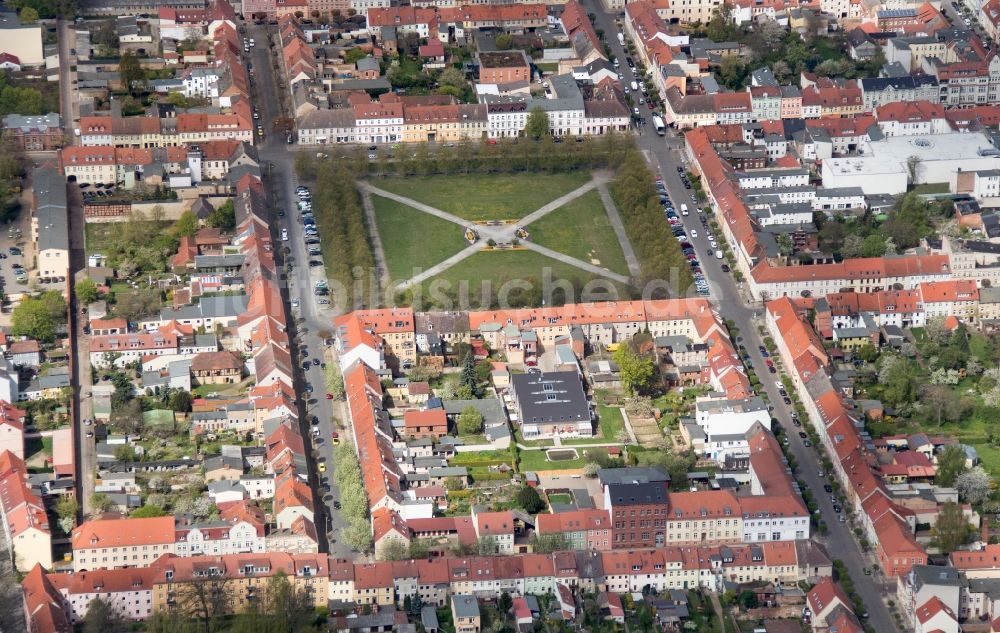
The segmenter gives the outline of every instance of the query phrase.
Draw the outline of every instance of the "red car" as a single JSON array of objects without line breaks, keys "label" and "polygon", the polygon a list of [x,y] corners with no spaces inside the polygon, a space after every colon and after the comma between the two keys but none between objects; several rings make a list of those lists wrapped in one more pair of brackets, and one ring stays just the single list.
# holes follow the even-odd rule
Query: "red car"
[{"label": "red car", "polygon": [[326,393],[326,399],[330,400],[334,399],[334,397],[332,393]]},{"label": "red car", "polygon": [[339,438],[339,434],[337,431],[333,431],[332,434],[332,438]]},{"label": "red car", "polygon": [[770,359],[766,359],[765,362],[768,367],[773,367],[774,364],[772,360]]}]

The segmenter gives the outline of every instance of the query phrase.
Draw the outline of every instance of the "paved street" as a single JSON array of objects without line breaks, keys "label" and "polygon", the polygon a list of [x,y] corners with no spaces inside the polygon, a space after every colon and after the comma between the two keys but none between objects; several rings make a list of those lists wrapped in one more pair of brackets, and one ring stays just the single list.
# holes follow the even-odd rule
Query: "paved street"
[{"label": "paved street", "polygon": [[[295,192],[298,182],[294,172],[294,160],[283,134],[271,132],[273,121],[280,116],[280,99],[273,65],[275,60],[269,51],[266,27],[248,25],[246,36],[255,38],[256,44],[251,53],[254,100],[266,133],[264,141],[257,143],[261,159],[271,165],[265,173],[275,204],[273,220],[277,220],[276,234],[280,234],[280,228],[288,228],[289,241],[277,241],[279,254],[288,245],[295,267],[287,268],[287,299],[299,306],[292,309],[296,324],[290,324],[299,370],[305,351],[310,364],[299,378],[303,383],[297,386],[297,393],[307,394],[304,409],[306,416],[300,430],[309,440],[327,466],[326,473],[313,472],[313,487],[327,511],[317,511],[316,526],[322,540],[330,539],[328,552],[333,556],[353,558],[354,552],[340,541],[340,532],[347,524],[333,507],[333,502],[339,500],[339,492],[332,480],[332,432],[338,429],[342,437],[350,436],[350,431],[343,428],[336,429],[333,423],[334,403],[325,399],[325,379],[323,369],[311,362],[314,357],[326,362],[337,362],[326,355],[326,346],[318,332],[332,330],[333,312],[317,304],[313,290],[315,282],[323,278],[322,268],[309,269],[303,227],[296,219],[298,215]],[[319,420],[319,438],[312,437],[309,421],[313,415]],[[337,411],[341,421],[348,422],[347,416],[341,411]],[[278,209],[285,210],[285,218],[277,218]],[[306,393],[306,384],[313,386],[313,394]],[[329,481],[329,491],[325,486]]]},{"label": "paved street", "polygon": [[[89,350],[89,337],[82,332],[87,320],[80,315],[81,306],[72,299],[69,309],[74,316],[68,326],[74,329],[70,341],[70,353],[73,357],[73,425],[75,449],[74,458],[77,465],[77,496],[83,518],[87,517],[90,511],[90,499],[94,492],[97,463],[95,440],[85,436],[94,427],[83,425],[84,420],[93,419],[91,393],[91,380]],[[60,63],[60,112],[71,143],[75,143],[77,138],[73,131],[78,129],[79,111],[75,88],[76,82],[76,72],[70,69],[76,65],[76,55],[70,52],[75,42],[75,29],[72,21],[58,20],[57,28]],[[80,190],[73,182],[68,187],[68,214],[70,245],[70,278],[86,267],[85,246],[85,221]],[[26,225],[22,227],[24,236],[30,235],[30,227]],[[30,250],[25,250],[25,261],[31,261]],[[31,213],[24,213],[27,219]],[[5,275],[8,267],[4,265]]]},{"label": "paved street", "polygon": [[[761,379],[774,409],[772,414],[788,429],[794,429],[791,423],[791,407],[784,405],[778,390],[778,376],[767,373],[764,360],[758,349],[763,341],[756,328],[762,324],[763,306],[748,305],[731,276],[721,270],[722,260],[717,260],[711,252],[697,213],[692,210],[691,216],[681,218],[711,288],[711,298],[723,318],[733,320],[751,357],[752,366],[762,369]],[[881,633],[896,631],[896,627],[883,601],[873,597],[882,595],[881,588],[862,569],[871,562],[863,557],[847,523],[840,523],[828,495],[820,493],[828,479],[818,476],[819,460],[813,448],[806,448],[795,432],[789,432],[788,436],[792,453],[800,466],[797,477],[805,481],[807,487],[816,492],[815,496],[830,533],[825,537],[816,537],[824,544],[831,557],[840,559],[845,563],[858,592],[866,601],[870,624]],[[691,193],[682,186],[676,167],[681,164],[681,139],[670,131],[665,138],[657,136],[651,126],[643,126],[637,142],[659,169],[675,207],[684,201],[691,205]],[[614,54],[623,61],[625,52],[619,44],[616,35],[619,30],[612,15],[605,12],[597,0],[582,0],[589,11],[597,15],[596,28],[603,29]],[[620,70],[624,84],[629,82],[635,77],[626,64],[622,62]],[[698,231],[698,238],[693,238],[693,231]]]}]

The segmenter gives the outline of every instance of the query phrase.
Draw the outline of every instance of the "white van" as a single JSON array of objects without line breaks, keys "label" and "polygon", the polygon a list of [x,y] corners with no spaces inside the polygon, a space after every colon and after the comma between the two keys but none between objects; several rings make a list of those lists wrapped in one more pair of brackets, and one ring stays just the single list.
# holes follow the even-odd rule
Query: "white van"
[{"label": "white van", "polygon": [[721,250],[716,250],[715,253],[716,258],[720,260],[723,259],[723,251]]},{"label": "white van", "polygon": [[689,210],[686,204],[683,203],[679,206],[681,206],[681,212],[682,216],[688,216],[689,214]]}]

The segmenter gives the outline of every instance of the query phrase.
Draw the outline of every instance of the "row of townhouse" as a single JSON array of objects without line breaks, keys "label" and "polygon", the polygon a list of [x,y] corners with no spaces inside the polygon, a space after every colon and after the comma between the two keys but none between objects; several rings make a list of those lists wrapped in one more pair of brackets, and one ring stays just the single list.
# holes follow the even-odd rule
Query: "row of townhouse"
[{"label": "row of townhouse", "polygon": [[252,112],[248,101],[242,99],[232,105],[231,113],[217,114],[182,113],[174,117],[161,118],[157,116],[127,117],[113,116],[86,116],[81,118],[81,144],[88,147],[103,146],[146,148],[184,146],[212,140],[231,140],[253,142]]},{"label": "row of townhouse", "polygon": [[257,553],[265,551],[264,523],[237,517],[232,521],[222,520],[193,523],[179,521],[172,516],[150,518],[98,519],[87,521],[73,530],[71,537],[74,573],[107,569],[148,567],[164,554],[173,554],[180,556],[224,555],[243,553]]},{"label": "row of townhouse", "polygon": [[331,603],[378,606],[400,605],[408,597],[419,595],[425,605],[445,606],[453,595],[495,600],[504,591],[514,596],[554,594],[559,584],[570,590],[627,593],[653,588],[659,591],[701,589],[720,591],[726,583],[768,582],[788,586],[829,577],[833,569],[829,559],[817,545],[805,541],[728,547],[669,547],[653,550],[602,552],[563,552],[502,557],[444,557],[384,563],[360,563],[313,554],[274,552],[181,558],[167,552],[143,569],[109,569],[72,573],[47,573],[40,564],[33,567],[23,583],[25,615],[30,631],[63,633],[85,618],[91,602],[99,597],[131,620],[143,620],[158,612],[189,606],[207,585],[224,596],[225,612],[238,613],[265,597],[268,579],[281,573],[318,608]]},{"label": "row of townhouse", "polygon": [[734,349],[710,303],[701,297],[688,299],[584,303],[553,307],[463,312],[416,313],[408,308],[355,311],[337,318],[334,323],[334,337],[342,366],[349,367],[359,360],[376,370],[384,366],[408,368],[415,365],[418,349],[430,335],[452,344],[480,338],[493,349],[506,348],[506,338],[514,330],[519,338],[529,332],[536,338],[538,351],[553,350],[557,344],[578,341],[605,346],[630,339],[636,334],[647,331],[654,337],[683,336],[709,347],[707,362],[713,367],[710,383],[714,390],[724,392],[732,399],[746,398],[751,392]]},{"label": "row of townhouse", "polygon": [[436,39],[446,44],[453,38],[463,38],[466,32],[482,29],[498,29],[513,33],[523,33],[545,28],[549,25],[549,18],[546,4],[534,2],[503,4],[462,4],[454,3],[450,6],[420,6],[427,4],[418,2],[410,5],[370,9],[367,13],[368,28],[374,32],[386,28],[393,28],[399,36],[404,33],[415,33],[423,39]]},{"label": "row of townhouse", "polygon": [[[964,322],[975,323],[980,317],[980,291],[975,280],[969,279],[920,283],[913,290],[886,290],[870,293],[839,292],[817,298],[815,305],[816,311],[816,329],[825,339],[833,338],[835,330],[853,328],[866,327],[866,317],[871,317],[876,327],[895,326],[902,328],[923,327],[929,319],[953,316]],[[992,308],[987,318],[993,318]]]},{"label": "row of townhouse", "polygon": [[239,166],[259,163],[255,148],[247,142],[224,140],[201,142],[187,146],[142,149],[128,147],[100,146],[75,146],[63,149],[60,154],[60,166],[67,179],[82,184],[112,184],[130,189],[145,181],[144,174],[148,172],[155,173],[160,180],[171,174],[181,174],[190,175],[192,184],[198,184],[206,180],[224,180]]},{"label": "row of townhouse", "polygon": [[829,372],[830,362],[819,336],[805,318],[802,310],[790,299],[786,297],[766,303],[766,324],[808,413],[809,421],[814,427],[832,458],[834,474],[841,484],[850,504],[856,508],[866,537],[873,545],[880,565],[887,576],[894,577],[907,574],[913,565],[926,564],[928,555],[914,537],[915,525],[906,517],[913,514],[900,507],[892,498],[881,476],[871,465],[869,452],[862,439],[863,423],[852,407],[846,402],[844,394]]},{"label": "row of townhouse", "polygon": [[572,75],[560,75],[550,79],[552,98],[531,98],[523,96],[483,95],[483,103],[463,104],[454,99],[434,99],[431,104],[426,97],[384,94],[375,102],[365,95],[353,95],[347,108],[313,110],[297,120],[298,142],[304,145],[341,144],[345,143],[450,142],[521,136],[526,125],[528,114],[536,108],[546,111],[549,117],[550,131],[555,136],[599,135],[611,132],[623,132],[629,129],[630,113],[613,81],[609,79],[590,89],[586,97]]}]

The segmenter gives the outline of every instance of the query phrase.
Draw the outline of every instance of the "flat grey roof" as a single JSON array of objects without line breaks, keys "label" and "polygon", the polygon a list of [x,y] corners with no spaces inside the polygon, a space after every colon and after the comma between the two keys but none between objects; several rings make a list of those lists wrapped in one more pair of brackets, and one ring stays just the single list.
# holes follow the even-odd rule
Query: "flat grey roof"
[{"label": "flat grey roof", "polygon": [[548,423],[590,421],[591,417],[589,404],[579,376],[576,372],[549,372],[543,373],[514,374],[511,381],[518,407],[520,423]]}]

